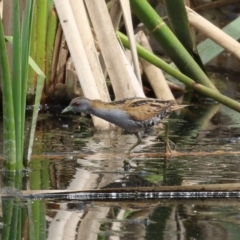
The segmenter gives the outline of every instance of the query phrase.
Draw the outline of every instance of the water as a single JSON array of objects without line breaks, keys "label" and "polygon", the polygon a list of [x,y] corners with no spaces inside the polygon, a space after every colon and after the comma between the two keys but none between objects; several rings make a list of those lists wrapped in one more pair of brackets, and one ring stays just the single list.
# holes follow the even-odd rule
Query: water
[{"label": "water", "polygon": [[[146,196],[138,194],[139,187],[186,186],[217,184],[228,184],[232,186],[240,183],[239,145],[240,139],[239,127],[240,123],[239,113],[201,97],[200,102],[189,107],[189,112],[183,111],[179,114],[173,114],[169,120],[170,126],[170,139],[176,143],[176,151],[171,158],[164,155],[164,144],[154,138],[158,129],[149,130],[144,136],[143,143],[136,148],[132,154],[128,156],[123,153],[128,147],[136,141],[135,136],[118,131],[94,131],[83,118],[79,125],[79,116],[40,114],[34,144],[33,156],[28,172],[17,177],[22,180],[16,183],[13,177],[3,174],[2,179],[3,194],[11,194],[16,198],[2,198],[2,205],[4,220],[4,226],[2,232],[3,239],[15,239],[19,238],[40,239],[151,239],[239,239],[240,208],[238,195],[230,195],[215,193],[206,195],[202,190],[202,195],[190,193],[171,193],[162,198],[163,195],[150,193]],[[30,190],[66,190],[116,189],[120,191],[127,188],[136,188],[135,192],[127,195],[115,193],[105,198],[100,194],[93,194],[93,198],[85,195],[63,195],[55,194],[45,199],[31,198],[26,199],[15,189]],[[238,99],[239,86],[232,83],[232,90],[228,90],[227,94]]]}]

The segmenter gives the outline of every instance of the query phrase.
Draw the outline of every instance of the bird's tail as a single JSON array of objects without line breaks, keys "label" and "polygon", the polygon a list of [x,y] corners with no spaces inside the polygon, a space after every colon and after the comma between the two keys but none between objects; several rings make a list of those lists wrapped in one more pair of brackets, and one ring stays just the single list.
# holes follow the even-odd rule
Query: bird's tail
[{"label": "bird's tail", "polygon": [[172,106],[171,107],[171,111],[176,111],[183,108],[190,106],[188,105],[174,105]]}]

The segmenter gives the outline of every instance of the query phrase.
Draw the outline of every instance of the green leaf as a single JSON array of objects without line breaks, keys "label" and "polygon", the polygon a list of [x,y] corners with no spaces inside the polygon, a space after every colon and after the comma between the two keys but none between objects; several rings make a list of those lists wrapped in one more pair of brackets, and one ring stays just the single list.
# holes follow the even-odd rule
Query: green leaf
[{"label": "green leaf", "polygon": [[0,55],[0,77],[2,84],[3,111],[3,126],[4,124],[3,131],[3,151],[4,163],[4,167],[9,170],[16,170],[16,150],[15,133],[14,110],[13,105],[12,86],[10,72],[5,41],[3,30],[2,21],[0,18],[0,50],[1,48]]}]

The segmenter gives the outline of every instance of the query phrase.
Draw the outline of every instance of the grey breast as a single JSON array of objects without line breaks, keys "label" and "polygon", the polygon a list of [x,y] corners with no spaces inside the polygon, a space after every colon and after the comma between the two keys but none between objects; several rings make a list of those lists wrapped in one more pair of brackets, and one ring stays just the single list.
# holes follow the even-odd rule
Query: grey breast
[{"label": "grey breast", "polygon": [[134,132],[138,131],[142,128],[142,124],[139,122],[132,120],[126,112],[122,110],[116,109],[106,110],[108,109],[94,109],[92,113],[92,114],[97,116],[118,126],[128,131],[129,132]]}]

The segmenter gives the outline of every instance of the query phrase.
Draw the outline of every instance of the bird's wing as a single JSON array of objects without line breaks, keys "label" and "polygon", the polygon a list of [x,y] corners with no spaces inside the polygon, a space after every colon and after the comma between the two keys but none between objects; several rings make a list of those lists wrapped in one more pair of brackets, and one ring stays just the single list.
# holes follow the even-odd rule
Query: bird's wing
[{"label": "bird's wing", "polygon": [[163,101],[158,99],[132,99],[128,104],[124,105],[124,106],[123,110],[127,111],[128,115],[129,113],[130,118],[136,121],[143,121],[154,117],[160,114],[164,111],[169,108],[170,113],[171,111],[170,107],[176,103],[172,100],[167,101]]}]

